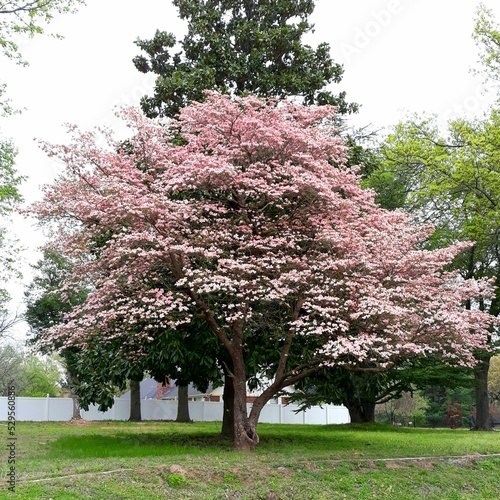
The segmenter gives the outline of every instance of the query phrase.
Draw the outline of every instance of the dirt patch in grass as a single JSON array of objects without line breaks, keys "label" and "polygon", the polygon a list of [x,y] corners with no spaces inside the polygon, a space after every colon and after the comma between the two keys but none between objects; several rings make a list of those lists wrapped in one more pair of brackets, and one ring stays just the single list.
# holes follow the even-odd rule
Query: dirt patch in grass
[{"label": "dirt patch in grass", "polygon": [[392,470],[397,470],[403,468],[404,466],[402,463],[394,461],[386,461],[385,464],[387,469]]},{"label": "dirt patch in grass", "polygon": [[283,467],[279,467],[274,470],[281,476],[286,477],[291,477],[293,474],[293,470],[289,468]]},{"label": "dirt patch in grass", "polygon": [[67,426],[73,427],[76,426],[88,426],[92,425],[92,421],[90,421],[82,419],[74,419],[67,422],[64,422],[64,425]]},{"label": "dirt patch in grass", "polygon": [[417,461],[413,464],[418,468],[424,470],[430,470],[428,471],[434,470],[435,466],[435,463],[431,461]]}]

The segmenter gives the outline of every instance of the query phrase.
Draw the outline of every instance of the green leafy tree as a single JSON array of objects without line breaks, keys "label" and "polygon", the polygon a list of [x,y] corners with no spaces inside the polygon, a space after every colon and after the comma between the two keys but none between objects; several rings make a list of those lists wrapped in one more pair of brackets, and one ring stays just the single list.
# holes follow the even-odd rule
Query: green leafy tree
[{"label": "green leafy tree", "polygon": [[[0,316],[5,319],[8,312],[6,307],[9,297],[6,288],[8,280],[16,273],[16,263],[14,259],[16,245],[15,241],[9,234],[8,230],[10,223],[10,216],[15,207],[23,200],[19,190],[23,179],[17,172],[15,168],[15,159],[17,151],[11,140],[3,139],[0,135],[0,277]],[[7,108],[7,105],[0,102],[0,116],[10,113],[11,110]],[[0,97],[1,99],[4,87],[0,86]]]},{"label": "green leafy tree", "polygon": [[430,357],[417,359],[410,363],[403,363],[385,372],[376,373],[369,371],[349,371],[344,368],[326,368],[322,371],[306,379],[295,387],[299,390],[290,396],[290,400],[299,404],[301,409],[307,408],[314,405],[327,404],[343,405],[348,409],[351,422],[356,423],[367,423],[375,421],[376,407],[400,398],[406,393],[412,394],[433,385],[445,388],[450,388],[470,384],[472,373],[470,369],[446,366]]},{"label": "green leafy tree", "polygon": [[209,89],[237,95],[252,94],[264,97],[278,97],[291,96],[298,97],[306,104],[333,104],[338,106],[341,113],[356,111],[357,105],[346,103],[344,92],[336,95],[325,89],[326,84],[341,82],[343,67],[332,60],[328,44],[322,43],[315,49],[303,43],[302,38],[313,30],[308,20],[314,9],[314,0],[173,0],[173,4],[178,8],[180,17],[188,22],[188,34],[180,41],[181,50],[177,52],[177,41],[173,34],[158,30],[152,40],[137,39],[136,43],[145,53],[134,58],[134,64],[140,72],[158,74],[153,96],[143,97],[142,107],[147,116],[174,116],[190,102],[204,100],[203,90]]},{"label": "green leafy tree", "polygon": [[474,30],[472,35],[478,49],[480,66],[474,72],[484,77],[486,81],[497,83],[500,79],[500,31],[492,10],[486,7],[485,3],[480,3],[476,11]]},{"label": "green leafy tree", "polygon": [[23,179],[22,177],[18,175],[14,167],[14,162],[16,150],[10,141],[0,139],[0,337],[7,334],[18,321],[17,315],[11,316],[9,312],[8,304],[10,300],[10,296],[7,290],[9,280],[19,275],[17,268],[16,258],[18,247],[18,243],[9,230],[11,222],[10,215],[14,208],[22,199],[19,191],[19,187]]},{"label": "green leafy tree", "polygon": [[[450,241],[469,239],[477,243],[455,263],[465,276],[498,278],[500,274],[498,232],[500,191],[497,148],[500,143],[500,119],[498,110],[494,109],[489,116],[479,120],[456,120],[450,124],[447,134],[443,136],[439,131],[434,120],[414,118],[406,123],[399,124],[382,149],[384,158],[383,167],[377,170],[369,180],[369,184],[379,192],[380,201],[386,205],[403,206],[424,219],[435,223],[437,228],[431,244],[437,245],[446,244]],[[500,78],[500,29],[492,12],[483,2],[477,7],[473,37],[478,48],[480,67],[473,72],[484,77],[498,93],[498,82]],[[478,353],[478,365],[476,371],[476,429],[489,429],[489,411],[488,376],[491,353]],[[500,314],[500,298],[498,294],[496,298],[488,304],[475,304],[496,316]],[[498,337],[492,331],[492,343]]]},{"label": "green leafy tree", "polygon": [[[20,53],[17,40],[19,36],[30,37],[37,35],[46,33],[46,27],[52,20],[54,15],[62,13],[75,12],[80,4],[84,4],[84,0],[0,0],[0,49],[4,55],[19,62],[24,62]],[[61,35],[52,35],[59,37]]]},{"label": "green leafy tree", "polygon": [[[500,126],[500,112],[494,109],[485,120],[456,120],[450,123],[446,136],[440,133],[434,119],[414,119],[398,125],[382,147],[383,163],[381,168],[374,176],[374,186],[392,183],[395,188],[388,186],[385,192],[398,197],[403,207],[415,214],[417,218],[434,223],[436,230],[429,242],[430,246],[443,246],[451,242],[468,240],[476,243],[453,263],[465,277],[500,279],[500,234],[498,230],[500,219],[500,172],[499,168]],[[487,387],[488,370],[491,352],[477,352],[478,364],[476,368],[476,429],[489,429],[489,401]],[[500,297],[499,292],[492,301],[463,305],[468,308],[478,307],[497,317],[500,312]],[[496,339],[496,332],[492,330],[491,343]]]},{"label": "green leafy tree", "polygon": [[[22,57],[18,43],[19,37],[33,37],[40,34],[44,34],[47,26],[56,14],[74,12],[79,4],[83,4],[84,0],[0,0],[0,54],[21,64],[26,64]],[[19,187],[23,179],[15,170],[15,159],[17,151],[12,142],[0,135],[0,283],[0,335],[9,331],[18,321],[17,316],[10,317],[7,305],[10,297],[6,290],[6,283],[13,276],[16,266],[12,256],[16,254],[15,241],[7,237],[7,229],[10,223],[8,216],[16,204],[21,201]],[[0,81],[0,118],[10,115],[13,111],[9,101],[4,98],[6,84]]]},{"label": "green leafy tree", "polygon": [[14,385],[16,396],[44,397],[48,394],[52,397],[61,395],[61,375],[60,366],[54,359],[47,357],[42,359],[31,354],[27,354],[14,344],[7,344],[0,347],[0,389],[1,395],[7,396],[7,386]]},{"label": "green leafy tree", "polygon": [[[64,315],[69,312],[74,305],[84,300],[87,293],[84,289],[70,293],[63,297],[59,290],[66,276],[71,270],[72,266],[70,261],[53,250],[45,250],[42,258],[33,267],[34,275],[31,283],[25,292],[26,309],[24,317],[30,327],[31,334],[29,340],[31,344],[35,345],[43,339],[45,330],[64,321]],[[77,378],[75,366],[81,351],[74,347],[64,349],[61,341],[50,348],[46,346],[41,351],[45,353],[58,352],[61,356],[66,373],[66,380],[72,395],[73,403],[73,419],[81,419],[79,406],[75,391],[75,384],[77,384]]]},{"label": "green leafy tree", "polygon": [[57,397],[61,395],[61,387],[60,382],[62,374],[60,370],[61,368],[52,358],[41,359],[34,355],[30,355],[24,359],[23,366],[26,384],[23,390],[18,393],[19,396],[36,397],[44,397],[48,395],[51,397]]},{"label": "green leafy tree", "polygon": [[24,385],[24,374],[22,369],[23,355],[19,348],[12,344],[0,345],[0,394],[4,397],[8,395],[8,387],[14,383],[17,391],[22,389]]},{"label": "green leafy tree", "polygon": [[497,355],[492,358],[490,364],[489,376],[488,383],[488,387],[490,398],[496,402],[500,403],[500,356]]},{"label": "green leafy tree", "polygon": [[19,190],[19,186],[23,179],[16,171],[14,167],[15,158],[17,151],[11,141],[4,141],[0,143],[0,215],[3,216],[11,212],[16,204],[23,200],[22,199]]}]

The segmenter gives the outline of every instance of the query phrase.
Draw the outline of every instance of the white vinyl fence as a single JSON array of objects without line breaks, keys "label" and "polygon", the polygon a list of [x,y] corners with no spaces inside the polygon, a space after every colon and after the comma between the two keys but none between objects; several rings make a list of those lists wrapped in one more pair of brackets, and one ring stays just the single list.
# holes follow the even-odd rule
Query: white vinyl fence
[{"label": "white vinyl fence", "polygon": [[[285,405],[277,403],[268,403],[262,410],[259,421],[265,423],[306,424],[341,424],[350,422],[348,410],[342,406],[325,405],[321,407],[317,406],[295,414],[298,407],[294,405]],[[72,400],[68,398],[51,398],[17,397],[15,401],[15,420],[20,421],[69,421],[72,416]],[[177,401],[165,400],[146,399],[141,401],[142,420],[175,420],[177,413]],[[128,420],[130,415],[130,400],[116,399],[112,408],[105,412],[99,412],[96,405],[89,407],[89,411],[80,411],[84,420]],[[223,402],[189,401],[190,418],[195,421],[222,421]],[[7,397],[0,397],[0,421],[7,421]],[[252,404],[247,404],[249,410]]]}]

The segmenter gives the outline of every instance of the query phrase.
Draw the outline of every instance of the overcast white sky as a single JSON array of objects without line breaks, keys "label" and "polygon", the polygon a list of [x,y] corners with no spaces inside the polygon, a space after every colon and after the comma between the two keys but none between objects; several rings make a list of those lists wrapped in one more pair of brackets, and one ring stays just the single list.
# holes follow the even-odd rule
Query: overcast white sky
[{"label": "overcast white sky", "polygon": [[[1,125],[4,135],[11,136],[19,149],[17,164],[19,172],[29,177],[22,190],[28,203],[40,197],[40,186],[53,180],[61,167],[41,152],[33,138],[62,143],[66,138],[64,123],[75,123],[84,128],[113,123],[115,106],[138,103],[141,96],[152,92],[154,76],[138,73],[131,59],[140,52],[133,42],[137,37],[151,38],[157,28],[181,35],[185,28],[170,0],[88,0],[77,14],[58,17],[52,25],[52,30],[64,36],[64,41],[41,37],[21,42],[21,51],[31,66],[22,67],[0,60],[0,80],[7,83],[9,96],[17,107],[27,108],[21,115],[4,120]],[[469,73],[470,68],[476,64],[477,52],[471,37],[474,13],[479,2],[471,0],[316,0],[316,10],[311,20],[317,29],[307,43],[329,42],[334,61],[343,63],[345,68],[344,80],[337,89],[347,91],[349,100],[360,103],[363,107],[355,120],[360,125],[372,124],[377,128],[394,124],[410,111],[437,113],[442,120],[467,114],[480,114],[486,107],[489,97],[483,95],[481,81]],[[16,219],[16,230],[28,250],[26,260],[34,262],[38,256],[34,251],[41,241],[29,224]],[[496,19],[500,20],[500,7],[492,0],[485,0],[485,4],[495,11]]]}]

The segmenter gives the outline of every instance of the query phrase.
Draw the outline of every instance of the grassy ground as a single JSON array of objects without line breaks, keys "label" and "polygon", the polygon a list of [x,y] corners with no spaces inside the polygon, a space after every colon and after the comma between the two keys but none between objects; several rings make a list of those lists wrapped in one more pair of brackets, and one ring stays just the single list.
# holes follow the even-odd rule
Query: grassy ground
[{"label": "grassy ground", "polygon": [[[342,499],[498,499],[500,489],[500,432],[479,433],[462,430],[436,430],[406,429],[375,425],[366,427],[340,426],[259,425],[261,440],[258,451],[251,453],[232,452],[228,442],[218,437],[220,423],[181,424],[152,422],[135,424],[118,422],[68,423],[38,423],[18,422],[16,429],[16,497],[24,499],[142,499],[146,500],[165,499]],[[3,479],[0,488],[0,499],[15,497],[7,489],[7,482]],[[7,456],[0,463],[3,478],[7,473]],[[7,443],[7,427],[3,426],[5,437]]]}]

